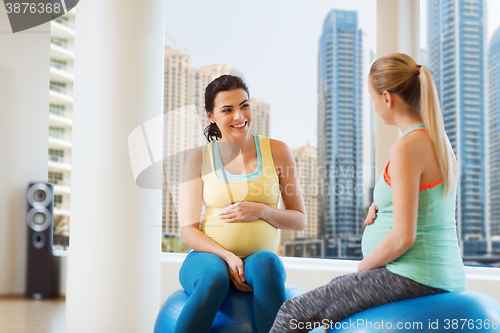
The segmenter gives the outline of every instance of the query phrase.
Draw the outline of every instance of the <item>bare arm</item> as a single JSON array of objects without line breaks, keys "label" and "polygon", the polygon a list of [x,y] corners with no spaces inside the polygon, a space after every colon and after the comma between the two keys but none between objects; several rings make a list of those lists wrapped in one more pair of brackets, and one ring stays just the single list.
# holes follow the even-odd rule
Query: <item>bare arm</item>
[{"label": "bare arm", "polygon": [[281,171],[280,184],[281,195],[286,209],[280,209],[269,206],[263,203],[248,201],[242,201],[231,204],[226,207],[219,212],[219,217],[227,222],[246,222],[258,219],[264,220],[278,229],[291,230],[303,230],[306,225],[306,217],[304,204],[297,176],[295,161],[293,156],[290,150],[286,144],[277,140],[271,140],[271,146],[273,155],[273,159]]},{"label": "bare arm", "polygon": [[186,158],[183,174],[180,221],[182,228],[181,229],[183,240],[186,244],[198,252],[207,252],[215,254],[223,258],[227,257],[227,251],[205,234],[199,230],[202,198],[203,184],[201,177],[201,173],[203,160],[203,152],[201,147],[190,152]]},{"label": "bare arm", "polygon": [[306,214],[304,202],[298,179],[296,163],[290,148],[284,143],[280,141],[271,139],[271,145],[273,156],[276,166],[282,171],[279,179],[280,183],[280,190],[285,209],[279,209],[263,204],[262,210],[260,218],[279,229],[290,230],[295,230],[302,231],[306,226]]},{"label": "bare arm", "polygon": [[416,236],[418,209],[419,186],[422,169],[420,159],[409,146],[407,142],[398,142],[391,149],[391,181],[393,196],[393,226],[391,230],[374,250],[359,263],[358,267],[358,271],[364,271],[382,267],[397,259],[407,251],[414,243]]},{"label": "bare arm", "polygon": [[275,208],[261,203],[262,207],[262,212],[259,218],[267,222],[275,227],[279,229],[290,230],[296,230],[301,231],[305,229],[306,223],[306,218],[305,214],[300,211],[291,209],[281,209]]}]

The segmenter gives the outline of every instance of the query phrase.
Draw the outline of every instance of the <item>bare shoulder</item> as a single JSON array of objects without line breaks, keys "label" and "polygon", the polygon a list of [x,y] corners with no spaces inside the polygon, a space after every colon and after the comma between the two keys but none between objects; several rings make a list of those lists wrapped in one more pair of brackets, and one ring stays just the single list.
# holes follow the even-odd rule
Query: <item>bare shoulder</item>
[{"label": "bare shoulder", "polygon": [[292,153],[290,149],[287,144],[279,140],[273,139],[270,138],[270,142],[271,150],[273,157],[274,160],[278,159],[281,161],[286,158],[289,157],[293,157]]},{"label": "bare shoulder", "polygon": [[269,138],[270,142],[271,150],[273,154],[273,156],[278,154],[283,153],[283,150],[289,150],[289,148],[287,144],[279,140]]},{"label": "bare shoulder", "polygon": [[271,150],[272,155],[274,164],[279,177],[281,176],[281,170],[283,170],[288,166],[293,165],[294,162],[293,155],[290,149],[287,144],[279,140],[269,138],[270,142]]},{"label": "bare shoulder", "polygon": [[407,162],[415,165],[421,167],[429,161],[429,157],[434,155],[433,145],[428,133],[421,131],[416,132],[400,138],[390,147],[390,156],[391,160],[395,158],[398,159],[403,159]]},{"label": "bare shoulder", "polygon": [[201,175],[202,171],[203,159],[203,145],[202,147],[198,147],[191,150],[187,153],[185,161],[185,169],[189,175],[196,175],[198,176]]},{"label": "bare shoulder", "polygon": [[203,159],[203,146],[199,147],[197,147],[189,151],[187,155],[186,160],[188,160],[188,159],[193,162],[201,161],[202,163]]}]

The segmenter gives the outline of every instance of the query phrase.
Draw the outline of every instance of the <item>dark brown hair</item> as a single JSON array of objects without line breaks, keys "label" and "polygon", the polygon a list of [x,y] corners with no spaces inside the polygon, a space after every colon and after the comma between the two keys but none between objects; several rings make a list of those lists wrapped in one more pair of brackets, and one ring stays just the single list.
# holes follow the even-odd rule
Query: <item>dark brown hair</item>
[{"label": "dark brown hair", "polygon": [[[250,97],[248,88],[245,83],[239,76],[227,75],[222,75],[215,79],[206,87],[205,92],[205,111],[208,113],[213,113],[214,105],[214,101],[218,93],[225,91],[229,91],[237,89],[242,89],[246,91],[248,97]],[[216,140],[222,137],[222,135],[216,123],[212,123],[204,129],[204,134],[209,142]]]}]

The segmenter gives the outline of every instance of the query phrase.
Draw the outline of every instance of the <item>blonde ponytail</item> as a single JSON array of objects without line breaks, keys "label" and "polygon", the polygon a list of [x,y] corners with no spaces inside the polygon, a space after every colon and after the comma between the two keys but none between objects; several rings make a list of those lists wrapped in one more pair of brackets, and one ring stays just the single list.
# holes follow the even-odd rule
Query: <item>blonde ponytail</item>
[{"label": "blonde ponytail", "polygon": [[429,70],[424,67],[420,67],[420,102],[421,115],[423,119],[425,127],[428,131],[430,137],[433,144],[439,166],[441,170],[443,177],[445,189],[445,196],[449,195],[453,189],[457,180],[458,172],[457,162],[449,139],[445,132],[444,123],[440,106],[437,90]]},{"label": "blonde ponytail", "polygon": [[413,58],[405,54],[399,53],[393,53],[379,58],[375,60],[370,69],[370,81],[375,91],[380,94],[386,91],[397,94],[409,105],[412,112],[421,116],[431,139],[440,169],[442,173],[445,191],[445,197],[449,195],[456,185],[458,174],[458,168],[456,159],[450,142],[446,134],[437,91],[431,74],[428,69],[417,64]]}]

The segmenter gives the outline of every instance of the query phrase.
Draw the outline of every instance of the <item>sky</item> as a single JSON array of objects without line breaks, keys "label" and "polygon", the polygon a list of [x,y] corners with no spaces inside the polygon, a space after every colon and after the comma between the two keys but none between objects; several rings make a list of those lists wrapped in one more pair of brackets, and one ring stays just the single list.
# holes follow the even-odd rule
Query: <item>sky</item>
[{"label": "sky", "polygon": [[[306,145],[308,140],[311,146],[317,147],[317,65],[318,43],[324,19],[331,9],[359,10],[359,25],[366,33],[366,39],[374,49],[376,24],[375,9],[376,2],[372,0],[337,1],[311,0],[266,0],[243,1],[239,0],[224,1],[166,0],[166,31],[177,44],[166,38],[166,44],[179,49],[187,48],[187,53],[191,55],[191,66],[195,68],[215,63],[227,63],[242,73],[249,88],[251,97],[271,104],[271,138],[280,140],[292,147]],[[189,15],[181,15],[177,13],[189,13]]]},{"label": "sky", "polygon": [[[331,9],[358,10],[358,24],[364,33],[364,43],[372,50],[376,51],[376,0],[352,0],[348,1],[328,0],[256,0],[252,1],[232,0],[166,0],[165,21],[165,29],[170,38],[165,38],[165,44],[184,51],[191,56],[191,66],[195,68],[216,63],[227,63],[242,74],[249,88],[251,97],[270,104],[271,114],[271,138],[280,140],[288,144],[291,148],[309,144],[317,148],[317,65],[318,43],[324,19]],[[488,19],[488,37],[500,26],[500,15],[491,15]],[[488,13],[500,13],[500,0],[488,0]],[[421,0],[421,23],[425,22],[426,16],[425,10],[427,1]],[[425,24],[421,24],[421,46],[426,46]]]},{"label": "sky", "polygon": [[487,32],[488,36],[488,40],[490,39],[493,34],[500,26],[500,0],[488,0],[487,5],[487,12],[488,18],[487,16],[488,25]]}]

